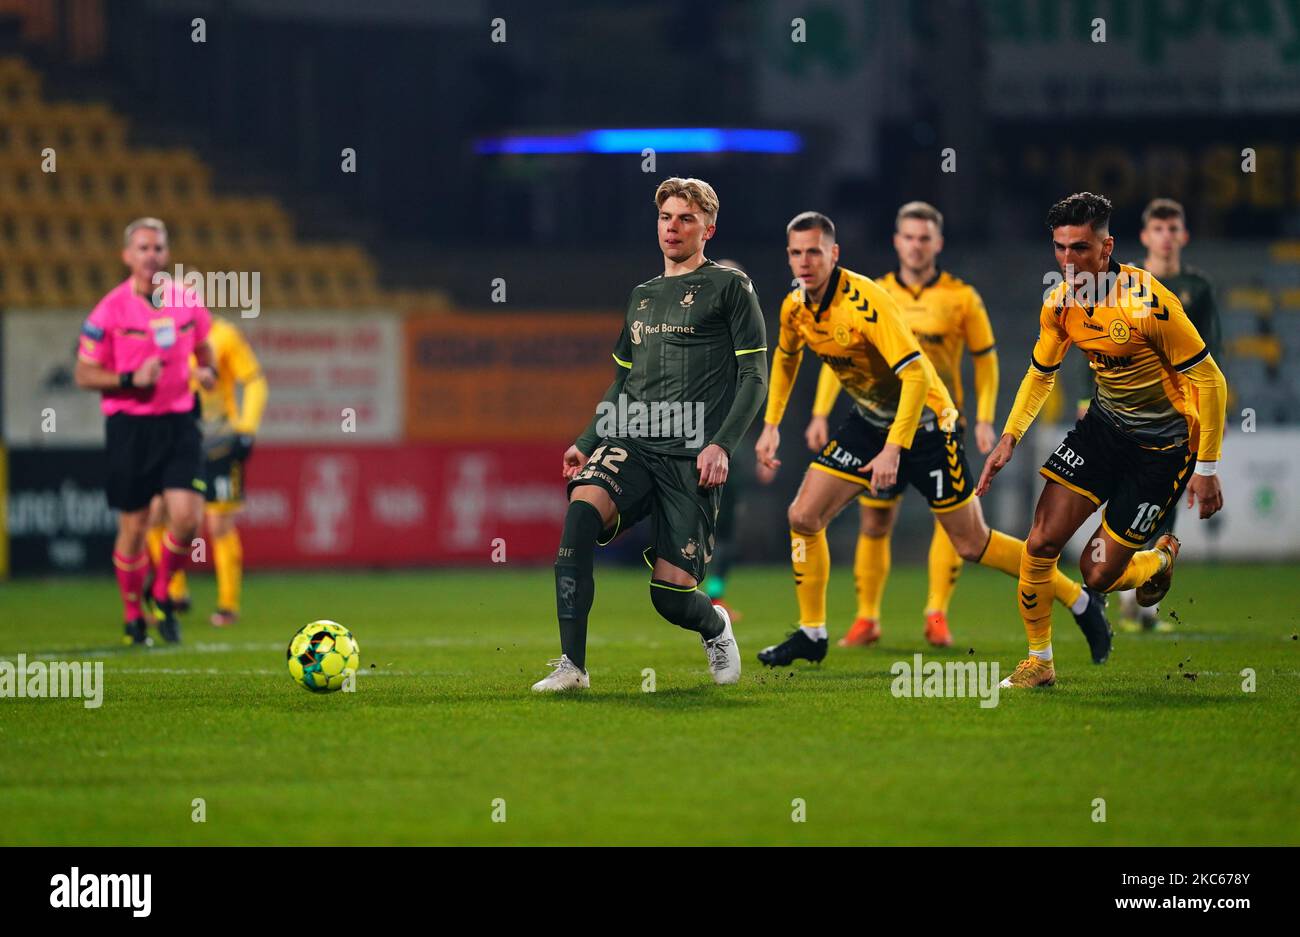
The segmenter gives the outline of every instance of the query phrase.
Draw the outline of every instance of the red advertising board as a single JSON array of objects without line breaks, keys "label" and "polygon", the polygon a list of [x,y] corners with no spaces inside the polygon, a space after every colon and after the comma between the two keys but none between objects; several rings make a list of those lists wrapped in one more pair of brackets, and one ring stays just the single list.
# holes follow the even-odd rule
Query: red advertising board
[{"label": "red advertising board", "polygon": [[529,443],[358,445],[332,447],[267,445],[256,448],[249,466],[246,506],[239,520],[248,568],[490,564],[495,550],[509,562],[553,561],[567,505],[560,467],[566,443]]}]

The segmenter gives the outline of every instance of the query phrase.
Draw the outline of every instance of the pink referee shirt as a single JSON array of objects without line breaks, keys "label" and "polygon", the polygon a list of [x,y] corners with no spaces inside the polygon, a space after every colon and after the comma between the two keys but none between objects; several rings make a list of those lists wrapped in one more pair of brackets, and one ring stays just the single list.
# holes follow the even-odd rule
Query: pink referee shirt
[{"label": "pink referee shirt", "polygon": [[79,358],[120,374],[137,370],[150,356],[161,356],[163,366],[157,383],[151,388],[110,389],[102,392],[103,414],[162,415],[190,411],[194,405],[190,384],[190,355],[207,338],[211,322],[210,312],[197,302],[197,295],[172,283],[164,294],[162,308],[155,308],[149,298],[136,295],[129,277],[99,302],[82,327],[79,348]]}]

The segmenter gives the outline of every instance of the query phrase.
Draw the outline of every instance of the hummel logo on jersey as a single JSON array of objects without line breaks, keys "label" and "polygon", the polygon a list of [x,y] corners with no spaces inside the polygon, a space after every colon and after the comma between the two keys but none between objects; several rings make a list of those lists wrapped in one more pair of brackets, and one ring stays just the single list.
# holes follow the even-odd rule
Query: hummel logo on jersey
[{"label": "hummel logo on jersey", "polygon": [[1092,330],[1102,332],[1106,330],[1101,326],[1088,321],[1082,323],[1083,327]]},{"label": "hummel logo on jersey", "polygon": [[639,311],[643,311],[648,308],[652,301],[652,297],[647,297],[640,300],[637,309]]}]

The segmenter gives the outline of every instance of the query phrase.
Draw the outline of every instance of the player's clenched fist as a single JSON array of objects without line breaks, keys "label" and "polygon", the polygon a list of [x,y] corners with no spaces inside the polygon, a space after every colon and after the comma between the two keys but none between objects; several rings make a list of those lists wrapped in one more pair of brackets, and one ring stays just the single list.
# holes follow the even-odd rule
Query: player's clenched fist
[{"label": "player's clenched fist", "polygon": [[563,459],[563,477],[567,480],[574,478],[581,471],[587,460],[588,456],[582,453],[574,444],[565,453]]},{"label": "player's clenched fist", "polygon": [[725,449],[715,444],[710,444],[697,457],[697,469],[700,473],[700,487],[706,489],[720,486],[726,481],[729,471],[729,458]]},{"label": "player's clenched fist", "polygon": [[974,494],[981,497],[989,490],[993,478],[1011,459],[1016,442],[1015,437],[1009,434],[1004,434],[997,445],[987,458]]}]

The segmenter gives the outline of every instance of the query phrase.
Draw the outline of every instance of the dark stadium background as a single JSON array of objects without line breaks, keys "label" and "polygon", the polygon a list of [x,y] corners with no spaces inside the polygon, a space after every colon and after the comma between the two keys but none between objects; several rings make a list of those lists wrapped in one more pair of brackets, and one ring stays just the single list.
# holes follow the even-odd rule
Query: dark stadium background
[{"label": "dark stadium background", "polygon": [[[270,375],[272,410],[252,464],[245,542],[250,566],[412,566],[488,564],[494,539],[504,537],[511,562],[549,562],[563,509],[557,464],[609,378],[609,355],[629,288],[661,271],[650,198],[660,178],[694,174],[714,183],[722,204],[712,257],[739,260],[754,277],[770,324],[789,285],[782,228],[792,214],[814,207],[838,222],[844,265],[875,276],[892,267],[892,214],[904,200],[930,199],[946,214],[943,264],[982,291],[999,338],[1002,420],[1024,370],[1050,251],[1042,220],[1052,201],[1081,189],[1112,197],[1118,257],[1139,261],[1138,216],[1149,198],[1168,195],[1185,203],[1193,241],[1184,258],[1215,280],[1224,328],[1223,367],[1232,390],[1224,469],[1228,507],[1221,522],[1188,538],[1196,556],[1300,555],[1295,429],[1300,338],[1300,26],[1287,3],[1003,2],[401,2],[0,0],[0,292],[8,566],[16,573],[107,568],[113,521],[99,494],[101,434],[93,398],[70,385],[77,322],[124,273],[117,258],[121,228],[136,215],[161,215],[172,229],[173,264],[262,273],[261,314],[246,325]],[[636,128],[746,128],[797,133],[797,153],[659,152],[649,173],[639,152],[502,155],[483,152],[490,140]],[[801,439],[816,369],[808,360],[783,428],[785,469],[775,485],[746,491],[741,520],[743,560],[781,562],[788,548],[783,511],[805,464]],[[998,527],[1023,531],[1035,489],[1035,459],[1022,454],[985,507]],[[930,520],[910,497],[894,553],[902,562],[924,557]],[[1042,422],[1072,420],[1074,394],[1063,392]],[[333,410],[356,406],[362,429],[342,433]],[[842,517],[833,534],[845,548],[855,523]],[[44,147],[58,153],[57,173],[40,171]],[[1095,16],[1106,20],[1106,43],[1090,41]],[[47,405],[59,416],[55,433],[39,428]],[[1033,438],[1050,448],[1061,432],[1045,426]],[[343,149],[355,150],[356,172],[341,171]],[[794,19],[802,17],[806,42],[791,41]],[[205,42],[192,41],[195,17],[203,18]],[[957,171],[940,170],[950,147]],[[1249,147],[1256,171],[1240,168]]]}]

